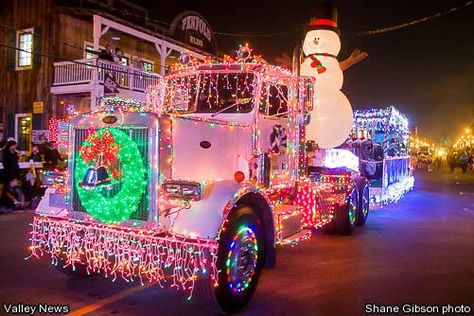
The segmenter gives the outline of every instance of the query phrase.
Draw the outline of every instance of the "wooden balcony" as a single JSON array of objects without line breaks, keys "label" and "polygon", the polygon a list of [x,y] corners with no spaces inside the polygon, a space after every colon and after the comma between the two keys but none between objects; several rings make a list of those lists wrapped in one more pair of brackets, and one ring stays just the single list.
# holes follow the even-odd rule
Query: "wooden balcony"
[{"label": "wooden balcony", "polygon": [[69,89],[66,86],[87,85],[90,89],[87,90],[94,90],[94,86],[103,86],[104,80],[107,74],[111,74],[119,86],[119,91],[126,90],[145,93],[148,86],[157,84],[160,77],[158,74],[144,71],[143,70],[106,61],[95,58],[96,59],[83,59],[72,62],[68,61],[64,62],[58,62],[54,63],[55,70],[53,86],[51,90],[54,93],[67,93],[67,91],[75,92],[73,88]]}]

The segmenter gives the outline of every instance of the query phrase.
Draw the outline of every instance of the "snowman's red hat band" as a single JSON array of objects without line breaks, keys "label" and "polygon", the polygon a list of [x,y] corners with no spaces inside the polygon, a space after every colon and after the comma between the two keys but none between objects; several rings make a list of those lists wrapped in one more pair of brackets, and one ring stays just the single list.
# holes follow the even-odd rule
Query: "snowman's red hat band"
[{"label": "snowman's red hat band", "polygon": [[328,26],[336,28],[337,26],[337,22],[333,20],[327,19],[314,19],[307,25],[312,26]]}]

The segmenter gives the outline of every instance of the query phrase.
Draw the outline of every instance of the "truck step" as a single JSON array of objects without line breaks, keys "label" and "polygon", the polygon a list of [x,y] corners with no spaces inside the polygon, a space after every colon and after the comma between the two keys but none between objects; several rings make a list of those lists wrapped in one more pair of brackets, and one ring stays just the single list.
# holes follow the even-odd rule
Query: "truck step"
[{"label": "truck step", "polygon": [[302,210],[298,206],[294,205],[280,205],[276,207],[275,206],[274,211],[275,227],[277,235],[277,241],[280,241],[296,233],[301,230],[303,217]]},{"label": "truck step", "polygon": [[303,241],[310,238],[312,234],[311,230],[307,229],[304,229],[288,237],[281,240],[279,244],[281,245],[285,245],[294,246]]}]

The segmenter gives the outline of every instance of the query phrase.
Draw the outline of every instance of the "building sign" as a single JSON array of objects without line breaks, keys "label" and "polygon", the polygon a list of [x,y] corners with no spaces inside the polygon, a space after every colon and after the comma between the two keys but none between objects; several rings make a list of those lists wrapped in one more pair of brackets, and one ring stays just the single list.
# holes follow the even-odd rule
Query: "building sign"
[{"label": "building sign", "polygon": [[32,130],[32,143],[39,145],[47,142],[49,138],[49,130]]},{"label": "building sign", "polygon": [[104,96],[114,96],[119,93],[118,86],[118,84],[115,79],[115,75],[113,73],[109,72],[107,72],[104,82]]},{"label": "building sign", "polygon": [[35,101],[37,102],[33,102],[33,113],[35,114],[39,114],[43,113],[43,102],[41,101]]},{"label": "building sign", "polygon": [[199,14],[195,12],[187,11],[176,16],[171,25],[171,29],[170,30],[173,37],[177,40],[184,43],[213,55],[217,55],[216,42],[212,29],[207,21]]}]

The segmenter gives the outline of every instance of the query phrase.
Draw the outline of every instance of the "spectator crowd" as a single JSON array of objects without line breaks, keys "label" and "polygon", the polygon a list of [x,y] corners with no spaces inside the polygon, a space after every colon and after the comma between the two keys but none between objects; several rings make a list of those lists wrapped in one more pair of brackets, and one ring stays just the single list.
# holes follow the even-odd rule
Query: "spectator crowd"
[{"label": "spectator crowd", "polygon": [[[42,170],[55,170],[63,159],[52,141],[41,146],[33,145],[31,148],[31,153],[27,156],[21,156],[19,151],[17,142],[12,138],[8,138],[7,141],[0,141],[0,160],[2,167],[0,170],[0,209],[6,210],[35,208],[44,192],[42,185],[42,174],[38,169],[33,166],[35,162],[42,162]],[[24,162],[29,163],[27,168],[23,169],[20,168],[20,162]]]},{"label": "spectator crowd", "polygon": [[474,149],[468,148],[464,148],[460,150],[452,150],[448,153],[447,158],[447,162],[449,166],[451,172],[454,172],[455,167],[461,167],[462,173],[466,173],[469,170],[474,170]]}]

